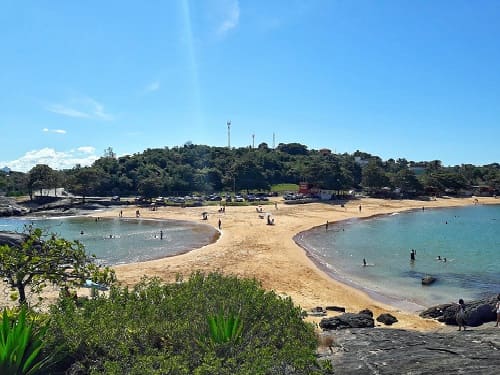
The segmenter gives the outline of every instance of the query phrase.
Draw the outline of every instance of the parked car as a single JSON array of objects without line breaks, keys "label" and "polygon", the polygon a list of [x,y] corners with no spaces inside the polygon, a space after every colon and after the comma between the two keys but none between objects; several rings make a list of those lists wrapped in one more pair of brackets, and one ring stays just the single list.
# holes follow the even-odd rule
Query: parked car
[{"label": "parked car", "polygon": [[120,201],[120,197],[118,196],[114,196],[110,199],[113,201]]},{"label": "parked car", "polygon": [[235,196],[235,202],[244,202],[244,198],[240,196]]}]

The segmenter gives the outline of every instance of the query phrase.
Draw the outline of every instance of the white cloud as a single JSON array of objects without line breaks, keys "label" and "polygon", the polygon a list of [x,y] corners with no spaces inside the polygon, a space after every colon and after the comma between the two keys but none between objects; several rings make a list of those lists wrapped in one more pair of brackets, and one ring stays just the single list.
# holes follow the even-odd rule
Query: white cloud
[{"label": "white cloud", "polygon": [[105,120],[108,121],[113,120],[114,116],[104,111],[104,106],[93,98],[87,97],[75,98],[69,100],[67,104],[53,104],[46,107],[48,111],[65,116],[77,118],[84,118]]},{"label": "white cloud", "polygon": [[224,11],[224,19],[220,24],[217,31],[219,35],[224,35],[229,31],[237,26],[239,22],[240,13],[239,2],[236,0],[231,0],[225,4]]},{"label": "white cloud", "polygon": [[66,134],[66,130],[60,129],[55,129],[43,128],[42,131],[45,132],[60,134]]},{"label": "white cloud", "polygon": [[144,93],[148,93],[156,91],[160,89],[160,82],[158,81],[154,81],[147,85],[144,90]]},{"label": "white cloud", "polygon": [[9,167],[12,171],[27,172],[37,164],[46,164],[52,168],[57,170],[73,168],[77,163],[83,166],[89,166],[100,157],[95,154],[95,149],[90,146],[83,146],[74,150],[66,151],[57,151],[52,148],[45,148],[38,150],[33,150],[28,152],[18,159],[10,161],[1,161],[0,164]]},{"label": "white cloud", "polygon": [[78,151],[87,154],[94,154],[95,152],[95,147],[89,146],[82,146],[77,148]]},{"label": "white cloud", "polygon": [[81,118],[89,118],[90,116],[86,113],[67,107],[58,104],[54,104],[47,107],[47,110],[54,113],[70,117]]}]

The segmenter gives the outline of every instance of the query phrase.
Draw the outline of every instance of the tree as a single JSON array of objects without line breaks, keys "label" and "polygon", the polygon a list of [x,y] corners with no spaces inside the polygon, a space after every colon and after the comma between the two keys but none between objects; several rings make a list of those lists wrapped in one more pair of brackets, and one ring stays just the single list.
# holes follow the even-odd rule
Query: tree
[{"label": "tree", "polygon": [[162,183],[160,178],[156,177],[149,177],[144,179],[139,183],[138,188],[138,193],[143,196],[147,199],[151,201],[155,197],[159,196],[161,193],[161,189]]},{"label": "tree", "polygon": [[386,175],[383,169],[377,165],[377,160],[371,160],[368,164],[362,171],[362,183],[365,188],[371,188],[378,189],[387,186],[389,183],[389,179]]},{"label": "tree", "polygon": [[74,171],[69,181],[71,186],[72,191],[82,196],[82,200],[85,204],[85,197],[90,195],[94,193],[98,184],[99,180],[99,171],[94,168],[87,167],[83,168],[77,167]]},{"label": "tree", "polygon": [[42,189],[54,187],[55,183],[55,174],[54,170],[47,165],[43,164],[38,164],[28,172],[28,186],[29,190],[30,200],[32,200],[33,196],[33,190],[40,190],[40,195],[42,195]]},{"label": "tree", "polygon": [[20,247],[5,245],[0,246],[0,275],[12,288],[17,289],[19,296],[19,303],[22,305],[26,303],[26,290],[27,286],[35,293],[41,292],[47,282],[57,285],[81,286],[87,278],[100,283],[112,283],[116,281],[114,271],[107,267],[99,268],[93,260],[94,257],[87,254],[83,245],[78,241],[69,241],[59,237],[55,234],[45,235],[41,229],[28,226],[25,230],[25,238]]}]

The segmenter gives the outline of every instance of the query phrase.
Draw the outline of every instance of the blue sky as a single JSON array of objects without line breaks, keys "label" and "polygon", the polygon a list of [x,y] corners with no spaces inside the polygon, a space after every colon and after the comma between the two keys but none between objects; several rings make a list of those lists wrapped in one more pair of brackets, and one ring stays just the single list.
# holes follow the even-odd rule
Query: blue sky
[{"label": "blue sky", "polygon": [[265,142],[272,147],[274,134],[275,144],[297,142],[314,149],[327,148],[340,153],[360,150],[380,156],[384,159],[404,157],[416,161],[440,159],[446,165],[469,163],[480,165],[500,161],[498,142],[500,131],[500,1],[377,1],[295,0],[259,1],[254,0],[84,1],[43,0],[31,1],[3,0],[0,13],[0,167],[7,166],[14,170],[26,171],[41,161],[57,169],[90,164],[110,146],[119,155],[139,153],[148,148],[180,146],[187,142],[217,146],[228,146],[226,121],[231,120],[231,146],[240,147]]}]

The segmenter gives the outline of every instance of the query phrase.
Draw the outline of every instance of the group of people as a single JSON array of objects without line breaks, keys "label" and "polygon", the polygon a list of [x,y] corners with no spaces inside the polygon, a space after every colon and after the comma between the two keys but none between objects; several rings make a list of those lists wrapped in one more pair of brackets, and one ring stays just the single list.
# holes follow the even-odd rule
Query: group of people
[{"label": "group of people", "polygon": [[[416,251],[415,249],[411,249],[410,255],[410,259],[412,262],[416,260]],[[440,261],[447,262],[447,258],[445,257],[441,257],[439,254],[436,258],[436,260]]]}]

